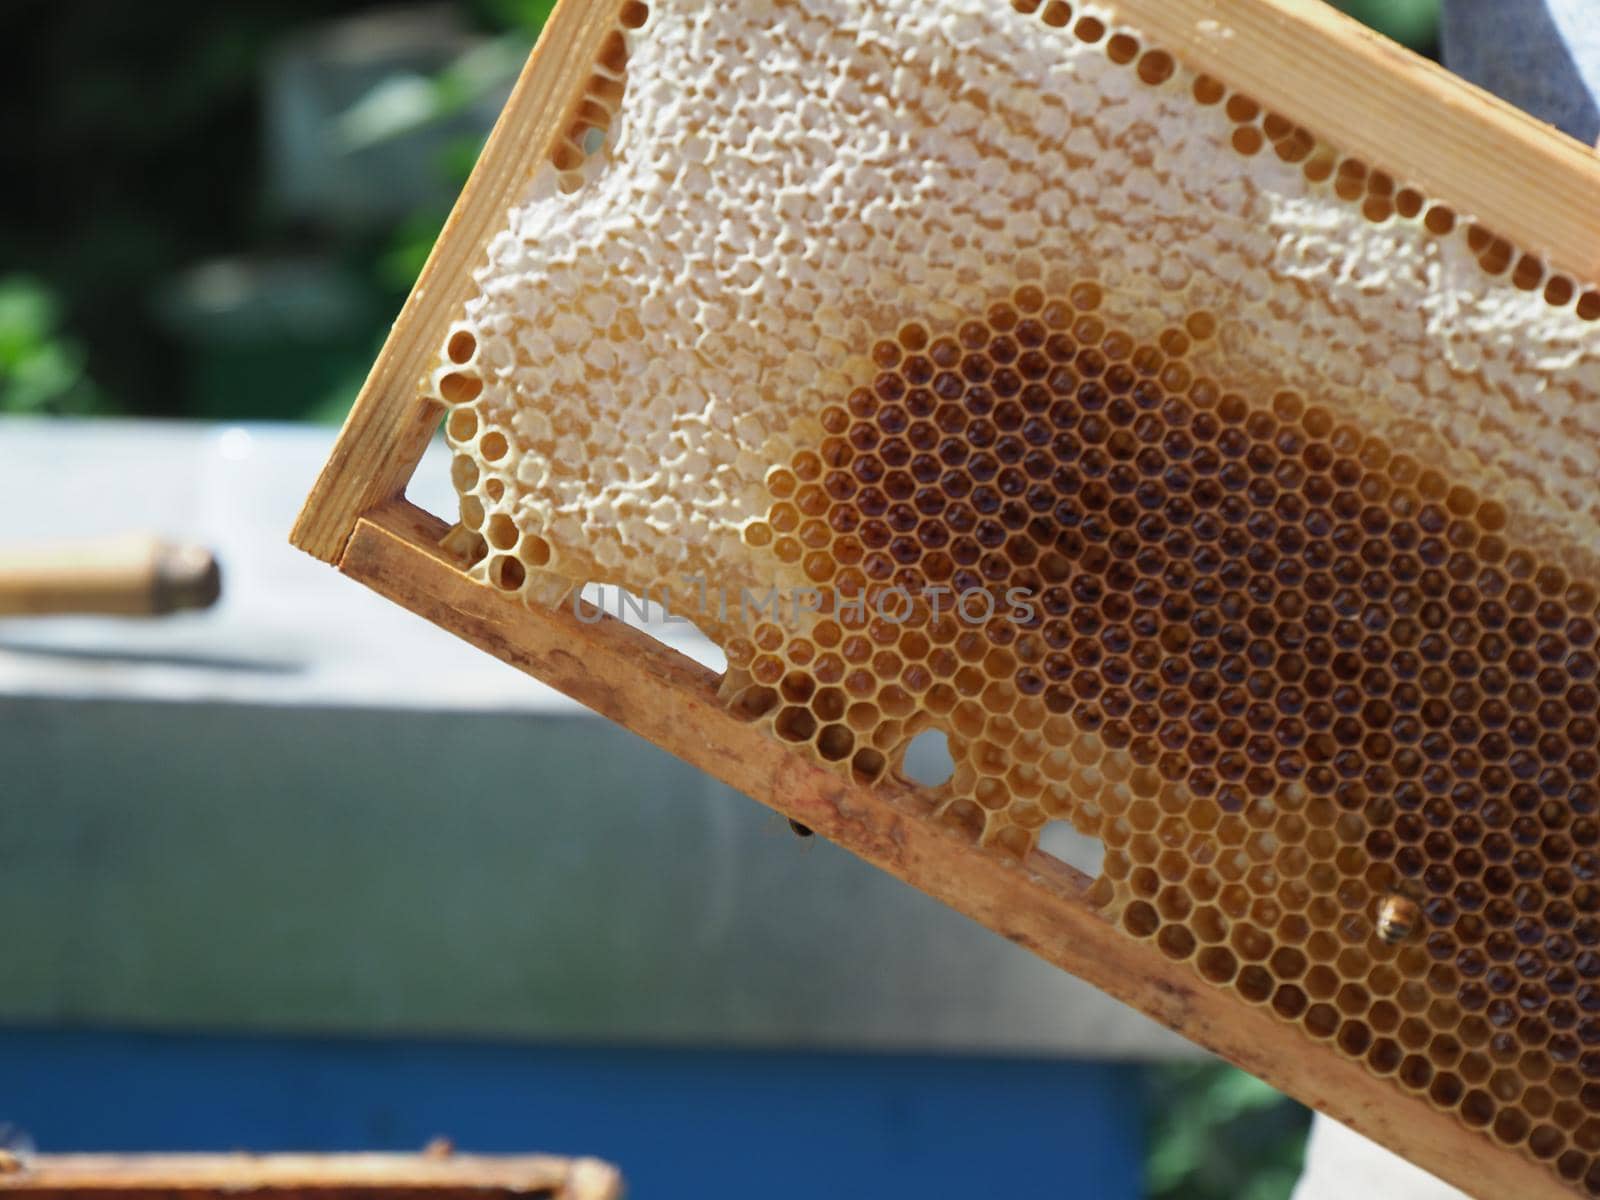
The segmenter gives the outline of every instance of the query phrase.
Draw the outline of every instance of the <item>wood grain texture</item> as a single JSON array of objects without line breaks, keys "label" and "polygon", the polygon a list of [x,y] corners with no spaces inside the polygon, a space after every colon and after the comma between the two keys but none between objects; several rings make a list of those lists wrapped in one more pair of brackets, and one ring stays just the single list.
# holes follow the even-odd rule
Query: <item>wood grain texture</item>
[{"label": "wood grain texture", "polygon": [[1322,0],[1112,0],[1111,9],[1133,29],[1186,63],[1305,127],[1343,153],[1355,155],[1468,216],[1586,286],[1600,281],[1600,154],[1347,17]]},{"label": "wood grain texture", "polygon": [[129,535],[124,537],[20,546],[0,546],[0,617],[66,614],[97,614],[134,617],[157,616],[183,610],[209,607],[220,596],[220,571],[212,554],[203,547],[174,545],[149,536]]},{"label": "wood grain texture", "polygon": [[916,787],[891,779],[863,787],[770,740],[761,730],[732,716],[715,698],[718,675],[623,623],[586,609],[590,623],[568,608],[539,613],[468,577],[437,544],[445,523],[401,500],[360,520],[339,568],[347,575],[574,699],[1044,958],[1093,984],[1312,1107],[1328,1113],[1473,1195],[1527,1199],[1570,1195],[1545,1167],[1496,1147],[1488,1138],[1331,1051],[1319,1051],[1302,1031],[1204,981],[1101,919],[1085,902],[1086,876],[1041,854],[1023,865],[928,821]]},{"label": "wood grain texture", "polygon": [[291,536],[291,543],[328,563],[336,562],[358,517],[374,505],[402,493],[443,413],[422,395],[419,384],[442,343],[444,329],[471,295],[473,271],[512,199],[563,132],[591,74],[602,40],[614,26],[621,0],[574,0],[559,6],[546,25],[474,169],[343,426],[330,457],[302,509]]},{"label": "wood grain texture", "polygon": [[623,1193],[621,1174],[614,1167],[594,1159],[567,1159],[549,1156],[403,1155],[399,1154],[271,1155],[228,1154],[224,1155],[84,1155],[40,1156],[21,1171],[0,1175],[0,1192],[42,1200],[211,1200],[243,1195],[284,1200],[541,1200],[619,1200]]}]

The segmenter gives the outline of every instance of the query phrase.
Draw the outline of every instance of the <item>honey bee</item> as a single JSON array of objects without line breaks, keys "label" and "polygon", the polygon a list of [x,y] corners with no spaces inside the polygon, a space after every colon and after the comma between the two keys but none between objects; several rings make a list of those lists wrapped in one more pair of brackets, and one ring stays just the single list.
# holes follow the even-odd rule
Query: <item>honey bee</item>
[{"label": "honey bee", "polygon": [[1392,945],[1400,943],[1410,937],[1418,925],[1419,909],[1415,901],[1399,894],[1391,894],[1382,900],[1378,909],[1376,926],[1378,935],[1383,942]]}]

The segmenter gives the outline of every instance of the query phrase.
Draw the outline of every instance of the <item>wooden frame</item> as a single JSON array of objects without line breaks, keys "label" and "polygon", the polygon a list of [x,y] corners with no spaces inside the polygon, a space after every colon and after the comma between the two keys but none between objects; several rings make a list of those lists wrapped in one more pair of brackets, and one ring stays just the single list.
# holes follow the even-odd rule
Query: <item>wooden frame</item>
[{"label": "wooden frame", "polygon": [[[442,414],[418,386],[451,316],[470,296],[475,259],[516,187],[564,131],[620,0],[565,0],[553,15],[463,195],[366,384],[292,534],[293,543],[389,598],[537,678],[1131,1005],[1317,1109],[1321,1109],[1469,1192],[1530,1198],[1569,1194],[1551,1172],[1332,1052],[1319,1053],[1301,1030],[1216,988],[1105,922],[1085,901],[1088,877],[1040,854],[1025,865],[985,851],[921,818],[913,790],[892,781],[861,787],[785,748],[729,714],[716,700],[717,675],[614,619],[583,622],[567,611],[530,612],[512,597],[472,581],[439,543],[447,524],[404,500],[404,488]],[[1404,163],[1411,182],[1448,201],[1472,197],[1464,209],[1552,267],[1591,282],[1600,276],[1600,158],[1587,149],[1364,29],[1316,0],[1116,0],[1115,13],[1191,66],[1248,90],[1260,102],[1378,164]],[[1315,46],[1314,70],[1295,69]]]},{"label": "wooden frame", "polygon": [[431,1148],[421,1154],[249,1155],[44,1155],[24,1164],[14,1160],[0,1175],[0,1195],[11,1194],[35,1200],[219,1200],[244,1194],[263,1200],[621,1200],[623,1178],[613,1166],[593,1159],[567,1159],[542,1155],[494,1157],[456,1154]]}]

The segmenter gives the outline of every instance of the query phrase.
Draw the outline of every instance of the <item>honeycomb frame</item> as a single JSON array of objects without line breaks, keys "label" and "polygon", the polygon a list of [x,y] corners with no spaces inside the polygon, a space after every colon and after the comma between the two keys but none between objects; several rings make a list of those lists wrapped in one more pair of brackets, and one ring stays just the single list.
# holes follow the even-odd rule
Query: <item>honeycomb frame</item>
[{"label": "honeycomb frame", "polygon": [[[730,672],[715,678],[617,623],[524,608],[502,577],[489,589],[464,574],[462,545],[448,543],[444,524],[398,498],[446,404],[458,401],[447,349],[438,395],[415,391],[470,286],[470,271],[520,179],[540,160],[578,172],[589,130],[605,128],[609,87],[620,79],[616,34],[641,20],[639,1],[559,6],[296,527],[295,542],[381,592],[561,689],[817,832],[831,838],[1468,1190],[1525,1195],[1596,1193],[1586,1175],[1600,1124],[1547,1063],[1531,1120],[1496,1104],[1513,1080],[1495,1041],[1503,959],[1484,954],[1473,1035],[1446,1062],[1422,1035],[1428,1004],[1392,966],[1404,955],[1422,972],[1439,969],[1433,941],[1377,938],[1368,958],[1393,987],[1358,997],[1308,949],[1321,938],[1332,956],[1330,890],[1355,886],[1346,906],[1367,912],[1366,941],[1399,903],[1422,905],[1392,871],[1381,879],[1309,880],[1299,909],[1269,917],[1295,947],[1265,938],[1247,918],[1266,919],[1259,873],[1306,870],[1294,847],[1321,837],[1335,857],[1349,842],[1332,784],[1291,804],[1262,804],[1253,779],[1251,705],[1217,717],[1238,727],[1230,820],[1237,826],[1238,876],[1214,873],[1213,895],[1196,897],[1180,889],[1182,843],[1160,822],[1123,831],[1121,896],[1022,845],[1008,857],[1004,830],[980,847],[986,817],[948,804],[929,822],[927,798],[867,758],[865,770],[829,770],[833,747],[860,736],[843,704],[833,726],[816,721],[816,696],[783,697],[786,671],[758,679],[758,647],[730,654]],[[1328,163],[1342,197],[1384,215],[1432,216],[1426,196],[1469,197],[1480,224],[1461,232],[1489,274],[1507,273],[1554,305],[1600,303],[1570,281],[1600,279],[1600,229],[1569,200],[1600,179],[1594,158],[1428,66],[1397,57],[1341,18],[1301,2],[1246,0],[1219,22],[1211,4],[1144,0],[1095,6],[1144,36],[1146,53],[1113,22],[1081,31],[1117,58],[1119,36],[1133,43],[1128,62],[1158,75],[1167,53],[1215,84],[1216,96],[1247,95],[1233,146],[1244,156],[1271,149],[1321,170],[1300,119],[1350,152],[1347,162],[1408,163],[1405,189],[1379,171]],[[1473,545],[1496,538],[1504,515],[1329,421],[1301,396],[1277,398],[1269,431],[1219,395],[1184,410],[1188,428],[1203,409],[1218,416],[1212,436],[1237,431],[1238,458],[1266,477],[1309,446],[1326,447],[1330,493],[1374,499],[1385,522],[1425,518]],[[1051,305],[1067,305],[1062,333],[1094,315],[1093,297],[1065,287],[1016,295],[1010,316],[990,314],[990,345]],[[1527,652],[1534,653],[1542,605],[1567,599],[1568,580],[1543,579],[1533,566],[1505,573],[1500,589],[1525,588],[1528,604],[1471,633],[1484,638],[1518,619],[1530,623]],[[891,374],[948,330],[905,330],[882,347],[880,365]],[[1182,363],[1181,342],[1207,330],[1173,329],[1156,345],[1126,345],[1125,359]],[[1161,743],[1170,721],[1137,731],[1139,768],[1156,773],[1177,748]],[[1086,20],[1062,0],[1015,0],[1010,7],[1051,24]],[[1419,799],[1411,843],[1362,848],[1376,857],[1427,853],[1426,803]],[[1485,183],[1460,145],[1489,139],[1506,164]],[[1306,36],[1326,48],[1327,72],[1290,71]],[[1381,108],[1398,97],[1438,117],[1396,126]],[[1321,730],[1332,764],[1346,731],[1333,712]],[[1516,173],[1537,173],[1552,186],[1533,198],[1511,185]],[[1413,639],[1455,637],[1448,612]],[[1255,463],[1250,453],[1286,438],[1300,444]],[[1180,400],[1181,386],[1151,397],[1144,415]],[[836,435],[847,441],[864,418],[851,407]],[[1418,602],[1448,606],[1452,579]],[[1360,526],[1373,504],[1359,503],[1341,515]],[[1360,613],[1331,611],[1324,636]],[[1364,100],[1350,101],[1348,79],[1363,80]]]}]

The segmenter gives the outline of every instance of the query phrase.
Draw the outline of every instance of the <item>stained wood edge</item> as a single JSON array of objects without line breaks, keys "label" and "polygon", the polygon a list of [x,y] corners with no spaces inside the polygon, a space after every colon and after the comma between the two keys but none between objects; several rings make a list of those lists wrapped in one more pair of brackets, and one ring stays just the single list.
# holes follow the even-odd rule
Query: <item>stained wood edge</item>
[{"label": "stained wood edge", "polygon": [[78,1155],[39,1156],[17,1173],[0,1175],[0,1194],[17,1194],[37,1200],[98,1200],[166,1197],[220,1200],[243,1193],[289,1200],[335,1200],[340,1197],[404,1197],[408,1200],[502,1200],[619,1200],[623,1193],[622,1175],[614,1166],[596,1159],[530,1155],[504,1156],[405,1154],[259,1154]]},{"label": "stained wood edge", "polygon": [[622,0],[564,0],[550,16],[470,176],[384,344],[294,525],[290,543],[326,562],[336,563],[359,516],[376,504],[403,493],[444,411],[419,393],[418,384],[437,352],[446,325],[471,296],[473,272],[510,203],[567,127],[589,79],[605,36],[615,28]]},{"label": "stained wood edge", "polygon": [[395,501],[359,520],[339,570],[416,614],[559,690],[593,710],[1131,1006],[1315,1109],[1325,1112],[1474,1196],[1569,1197],[1547,1167],[1529,1161],[1359,1066],[1309,1041],[1301,1030],[1217,988],[1106,922],[1086,903],[1087,878],[1041,854],[1025,865],[986,850],[922,817],[926,810],[914,787],[891,780],[863,787],[775,743],[756,727],[738,721],[716,701],[717,674],[620,621],[589,612],[590,624],[569,608],[535,612],[497,590],[471,580],[437,543],[446,523],[404,501]]},{"label": "stained wood edge", "polygon": [[1207,73],[1306,128],[1341,151],[1359,157],[1469,217],[1585,286],[1600,282],[1600,153],[1345,16],[1323,0],[1108,0],[1120,20],[1197,71]]}]

